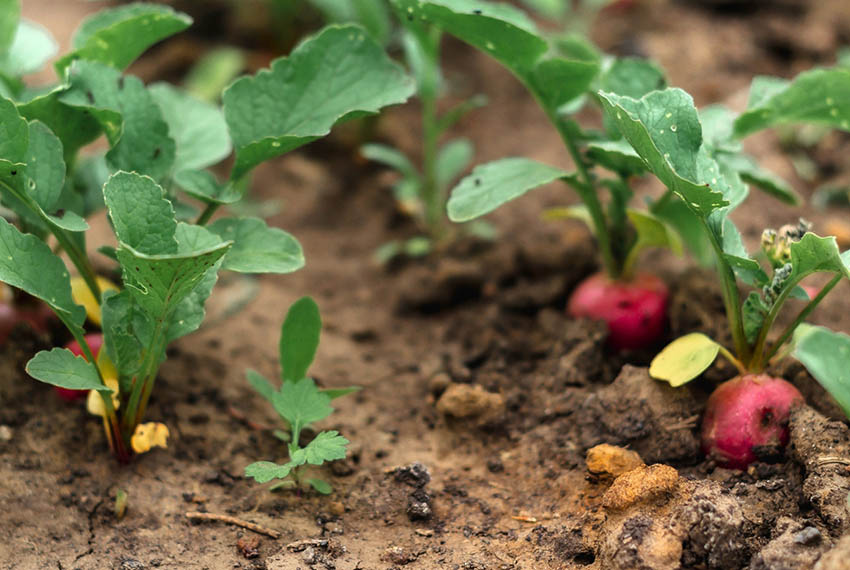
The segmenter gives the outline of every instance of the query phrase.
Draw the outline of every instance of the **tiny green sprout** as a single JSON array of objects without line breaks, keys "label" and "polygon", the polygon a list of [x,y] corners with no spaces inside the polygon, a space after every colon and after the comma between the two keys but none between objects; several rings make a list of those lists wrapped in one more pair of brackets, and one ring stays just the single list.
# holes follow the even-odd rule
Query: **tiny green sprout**
[{"label": "tiny green sprout", "polygon": [[315,358],[322,324],[318,307],[312,298],[304,297],[295,302],[290,308],[282,326],[279,349],[282,381],[280,388],[276,390],[268,380],[253,370],[247,370],[248,381],[260,395],[269,401],[288,427],[288,432],[274,430],[275,437],[287,443],[288,459],[283,465],[265,461],[255,462],[245,467],[245,475],[254,479],[259,483],[280,480],[273,488],[299,488],[304,482],[321,494],[332,493],[331,485],[320,479],[303,477],[302,471],[309,465],[319,466],[326,462],[345,458],[349,441],[334,430],[318,432],[305,446],[301,446],[302,434],[305,429],[330,416],[333,410],[330,404],[333,399],[353,392],[359,388],[346,388],[325,390],[318,388],[314,380],[306,376],[309,367]]}]

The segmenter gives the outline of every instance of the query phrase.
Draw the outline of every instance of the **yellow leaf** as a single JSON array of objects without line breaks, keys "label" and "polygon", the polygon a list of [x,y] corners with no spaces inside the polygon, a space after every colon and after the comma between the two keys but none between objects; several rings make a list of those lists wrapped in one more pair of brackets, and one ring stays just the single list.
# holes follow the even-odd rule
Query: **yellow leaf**
[{"label": "yellow leaf", "polygon": [[701,333],[691,333],[675,340],[663,349],[652,361],[649,370],[650,375],[655,378],[669,382],[671,386],[678,387],[697,377],[713,363],[720,349],[720,345],[712,339]]},{"label": "yellow leaf", "polygon": [[[106,414],[102,398],[96,390],[90,390],[88,395],[87,404],[87,409],[91,414],[103,417]],[[112,390],[111,396],[114,408],[117,410],[120,404],[119,391],[119,384],[117,378],[105,376],[104,380],[107,387]],[[101,359],[98,358],[99,366]],[[105,352],[101,351],[102,355]]]},{"label": "yellow leaf", "polygon": [[[100,306],[85,281],[82,277],[73,277],[71,281],[72,297],[74,302],[84,307],[88,316],[92,323],[99,326],[101,323],[101,313]],[[99,276],[95,277],[101,292],[110,290],[119,291],[118,287],[107,279]]]},{"label": "yellow leaf", "polygon": [[148,451],[153,447],[158,447],[167,448],[167,439],[169,435],[169,430],[164,424],[156,422],[149,422],[137,426],[131,440],[132,449],[137,453],[143,453]]}]

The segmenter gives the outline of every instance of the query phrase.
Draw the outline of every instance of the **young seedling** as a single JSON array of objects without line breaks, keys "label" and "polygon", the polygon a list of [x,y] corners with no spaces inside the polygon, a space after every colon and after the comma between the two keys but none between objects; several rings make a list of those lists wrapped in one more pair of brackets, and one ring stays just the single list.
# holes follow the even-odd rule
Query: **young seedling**
[{"label": "young seedling", "polygon": [[[595,91],[602,89],[637,98],[666,84],[663,74],[653,63],[641,59],[608,57],[586,42],[575,39],[549,43],[524,13],[508,5],[469,0],[393,0],[397,6],[418,21],[430,23],[485,52],[507,67],[528,89],[559,134],[577,170],[569,172],[523,158],[507,158],[476,167],[452,192],[448,204],[449,219],[460,222],[476,219],[535,188],[559,180],[575,190],[583,205],[549,212],[549,217],[574,217],[588,223],[598,244],[603,270],[579,285],[568,302],[569,314],[607,321],[611,346],[617,349],[638,349],[657,342],[666,327],[667,288],[660,278],[640,268],[640,255],[647,247],[667,247],[679,253],[682,241],[670,225],[676,225],[692,248],[702,248],[700,239],[691,239],[693,219],[670,191],[651,204],[649,211],[627,207],[632,195],[629,179],[650,169],[622,138],[609,118],[605,133],[582,129],[574,115],[589,101],[599,102]],[[740,152],[740,148],[723,148],[735,160],[730,167],[756,169]],[[679,127],[673,119],[664,124],[665,133],[674,138]],[[603,189],[610,195],[606,205],[600,197]]]},{"label": "young seedling", "polygon": [[[695,110],[690,95],[678,89],[659,90],[638,99],[604,92],[600,93],[606,115],[650,169],[670,190],[678,195],[696,217],[713,250],[732,341],[731,350],[699,332],[675,340],[653,359],[649,374],[676,387],[698,377],[721,353],[736,366],[740,375],[719,387],[709,399],[702,427],[702,441],[705,452],[726,467],[743,468],[756,459],[780,450],[788,440],[788,415],[790,407],[802,403],[802,397],[792,385],[767,373],[770,365],[790,354],[798,358],[850,414],[850,337],[804,324],[805,319],[843,278],[850,277],[850,252],[840,253],[834,237],[820,237],[808,231],[807,222],[763,233],[762,251],[770,266],[766,269],[747,252],[729,214],[747,196],[744,173],[730,166],[724,148],[737,145],[740,137],[774,124],[804,120],[829,123],[846,129],[850,115],[846,94],[850,92],[850,72],[820,69],[801,76],[792,83],[760,79],[754,81],[748,110],[738,117],[728,114],[722,123]],[[788,325],[779,328],[779,336],[772,336],[779,314],[795,298],[805,303]],[[813,273],[830,273],[830,280],[811,297],[801,285]],[[742,300],[737,281],[754,289]]]},{"label": "young seedling", "polygon": [[[473,156],[473,146],[466,138],[458,138],[440,144],[441,136],[468,112],[483,105],[486,101],[481,97],[473,97],[439,114],[438,106],[444,83],[440,65],[441,31],[398,8],[397,15],[403,29],[402,38],[407,64],[417,81],[417,95],[421,106],[422,151],[421,164],[417,167],[411,159],[398,149],[383,144],[368,144],[363,146],[361,152],[367,158],[384,164],[396,170],[400,177],[393,190],[400,211],[414,219],[424,234],[407,240],[390,242],[381,247],[377,254],[379,261],[386,261],[398,255],[416,257],[428,254],[435,245],[450,241],[452,231],[444,214],[450,186],[468,166]],[[483,224],[471,224],[463,227],[470,232],[479,235],[490,235]]]},{"label": "young seedling", "polygon": [[[14,224],[0,218],[0,280],[46,302],[78,343],[82,357],[63,347],[40,352],[26,365],[32,377],[64,389],[89,390],[88,410],[102,417],[111,449],[120,461],[165,443],[167,428],[160,424],[142,423],[168,343],[196,330],[204,319],[204,306],[221,270],[249,273],[289,273],[305,263],[301,247],[291,235],[254,217],[223,217],[210,221],[217,209],[240,200],[247,189],[249,175],[257,165],[324,136],[341,119],[377,113],[383,106],[403,102],[414,91],[412,81],[359,26],[330,26],[299,45],[290,56],[276,59],[270,69],[236,80],[223,92],[223,108],[197,100],[165,82],[148,86],[122,71],[147,47],[189,26],[189,17],[162,5],[131,4],[97,13],[83,23],[73,39],[73,50],[55,63],[61,83],[35,95],[24,89],[0,98],[0,124],[7,135],[0,142],[0,200],[14,215]],[[103,247],[99,250],[121,275],[120,289],[111,291],[95,274],[86,247],[87,216],[105,206],[118,247]],[[103,348],[96,359],[83,329],[87,314],[94,325],[102,318]],[[109,147],[105,155],[89,161],[79,160],[79,149],[104,134]],[[220,181],[206,169],[231,153],[236,153],[228,180]],[[45,241],[50,235],[82,279],[75,282],[62,259]],[[17,19],[14,2],[6,2],[0,22]],[[201,202],[200,214],[185,197]]]},{"label": "young seedling", "polygon": [[280,464],[264,461],[252,463],[245,468],[245,475],[263,483],[278,479],[283,480],[272,488],[299,488],[305,482],[321,494],[332,493],[332,486],[324,480],[315,478],[303,479],[302,471],[309,465],[319,466],[326,462],[344,458],[349,441],[336,431],[321,431],[302,448],[301,441],[304,430],[317,422],[327,418],[333,411],[330,401],[359,389],[349,388],[326,390],[319,389],[313,379],[306,376],[308,368],[315,358],[322,325],[318,307],[312,298],[304,297],[294,303],[290,308],[282,326],[280,344],[281,386],[277,391],[267,379],[252,369],[247,372],[248,380],[258,393],[271,403],[288,427],[288,432],[275,431],[275,436],[288,443],[288,462]]}]

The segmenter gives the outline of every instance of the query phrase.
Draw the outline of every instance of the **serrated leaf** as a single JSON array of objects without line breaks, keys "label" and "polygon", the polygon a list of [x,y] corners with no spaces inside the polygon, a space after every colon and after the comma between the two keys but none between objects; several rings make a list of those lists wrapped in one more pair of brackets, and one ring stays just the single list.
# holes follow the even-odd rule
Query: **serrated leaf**
[{"label": "serrated leaf", "polygon": [[600,92],[600,98],[605,114],[618,128],[625,138],[644,160],[647,167],[670,189],[680,196],[699,217],[706,218],[713,212],[726,207],[734,200],[740,199],[722,176],[719,167],[702,145],[701,125],[691,97],[684,91],[675,88],[650,93],[638,100],[609,93]]},{"label": "serrated leaf", "polygon": [[152,178],[129,172],[118,172],[109,178],[103,188],[104,197],[117,238],[122,243],[143,254],[172,254],[177,252],[178,244],[175,235],[177,224],[173,208],[166,198],[164,191]]},{"label": "serrated leaf", "polygon": [[264,376],[252,369],[248,369],[246,372],[246,376],[249,383],[254,389],[259,394],[265,399],[272,403],[273,397],[276,390]]},{"label": "serrated leaf", "polygon": [[289,309],[282,325],[279,346],[281,376],[284,382],[298,382],[305,378],[308,370],[314,359],[319,345],[322,323],[318,306],[311,297],[303,297],[295,302]]},{"label": "serrated leaf", "polygon": [[415,90],[413,82],[360,27],[353,26],[331,26],[299,45],[289,57],[275,60],[269,70],[262,70],[254,76],[237,80],[224,92],[223,99],[225,115],[236,150],[236,160],[230,177],[234,180],[239,179],[262,161],[278,156],[329,133],[332,126],[339,121],[356,115],[373,114],[385,106],[404,102]]},{"label": "serrated leaf", "polygon": [[219,182],[213,173],[205,170],[184,170],[176,173],[173,180],[187,194],[208,204],[231,204],[238,201],[243,197],[244,189],[242,185],[229,181],[225,183]]},{"label": "serrated leaf", "polygon": [[73,39],[74,50],[56,62],[57,73],[60,77],[72,62],[80,59],[100,62],[121,70],[125,68],[152,45],[187,28],[193,20],[187,15],[176,11],[169,7],[155,4],[134,3],[124,6],[102,10],[85,19],[75,33]]},{"label": "serrated leaf", "polygon": [[75,356],[70,350],[63,348],[54,348],[49,351],[40,351],[27,363],[26,370],[33,378],[52,385],[75,390],[92,390],[109,391],[109,389],[101,383],[95,366],[87,361],[81,356]]},{"label": "serrated leaf", "polygon": [[782,124],[803,122],[819,124],[850,131],[850,99],[846,96],[850,89],[850,69],[840,67],[831,69],[818,69],[802,72],[791,82],[754,80],[751,90],[750,102],[746,111],[739,116],[735,123],[735,134],[740,138],[762,129]]},{"label": "serrated leaf", "polygon": [[595,141],[588,144],[587,156],[595,163],[621,175],[626,178],[645,173],[647,169],[642,159],[627,141],[621,139],[614,141]]},{"label": "serrated leaf", "polygon": [[834,236],[820,237],[812,233],[807,233],[798,241],[790,244],[792,271],[789,281],[795,283],[812,273],[819,272],[837,273],[850,278],[850,270],[841,254]]},{"label": "serrated leaf", "polygon": [[[273,394],[272,401],[275,409],[290,425],[294,434],[300,433],[301,429],[310,424],[326,418],[334,411],[330,404],[330,397],[319,390],[312,379],[305,378],[296,382],[288,381],[284,382],[279,391]],[[293,437],[293,441],[297,441],[297,437]]]},{"label": "serrated leaf", "polygon": [[850,418],[850,337],[845,334],[832,331],[823,327],[804,324],[799,325],[794,334],[792,355],[800,361],[814,377],[840,405],[846,415]]},{"label": "serrated leaf", "polygon": [[478,166],[453,189],[447,205],[449,218],[455,222],[468,221],[493,211],[501,205],[520,196],[532,189],[571,175],[565,171],[524,158],[506,158]]},{"label": "serrated leaf", "polygon": [[307,481],[313,488],[315,490],[321,494],[328,495],[333,492],[333,488],[330,484],[323,480],[314,478],[312,478],[307,480]]},{"label": "serrated leaf", "polygon": [[232,149],[230,137],[223,113],[218,107],[195,98],[167,83],[161,82],[149,86],[148,91],[158,105],[168,126],[169,134],[176,144],[176,154],[172,168],[176,172],[201,169],[215,164],[228,156]]},{"label": "serrated leaf", "polygon": [[275,479],[282,479],[287,477],[296,465],[289,463],[281,465],[266,461],[261,461],[247,465],[244,471],[245,476],[252,478],[259,483],[265,483]]},{"label": "serrated leaf", "polygon": [[61,259],[52,252],[48,245],[35,236],[22,233],[0,217],[0,281],[23,290],[31,295],[44,301],[57,313],[68,326],[82,334],[82,325],[85,319],[85,309],[74,303],[71,296],[70,279],[67,269]]},{"label": "serrated leaf", "polygon": [[68,72],[69,89],[59,97],[61,102],[90,112],[98,121],[112,147],[106,156],[111,167],[115,170],[130,171],[148,175],[158,180],[169,174],[174,163],[176,151],[175,141],[170,137],[168,126],[158,105],[140,80],[132,76],[123,76],[120,71],[100,63],[82,60],[74,62]]},{"label": "serrated leaf", "polygon": [[228,270],[246,273],[290,273],[303,267],[305,262],[301,246],[292,235],[279,228],[270,227],[260,218],[220,218],[208,226],[209,230],[218,235],[224,240],[233,241],[233,245],[224,259],[223,268]]},{"label": "serrated leaf", "polygon": [[12,44],[20,18],[21,10],[21,5],[20,0],[0,0],[0,51],[6,51]]},{"label": "serrated leaf", "polygon": [[696,378],[712,364],[717,357],[720,347],[714,340],[701,333],[691,333],[675,340],[668,345],[652,360],[648,373],[654,378],[666,381],[673,387],[678,387]]},{"label": "serrated leaf", "polygon": [[437,154],[435,170],[436,170],[436,181],[438,188],[447,188],[449,184],[467,168],[472,159],[474,150],[472,144],[469,140],[461,138],[450,141],[441,146]]},{"label": "serrated leaf", "polygon": [[350,442],[336,431],[323,431],[318,434],[303,450],[306,463],[313,465],[320,465],[326,462],[345,458],[346,454],[346,447]]},{"label": "serrated leaf", "polygon": [[48,30],[39,24],[26,20],[21,20],[16,30],[11,46],[0,54],[0,72],[9,76],[17,78],[40,70],[48,60],[54,56],[58,49],[58,45]]}]

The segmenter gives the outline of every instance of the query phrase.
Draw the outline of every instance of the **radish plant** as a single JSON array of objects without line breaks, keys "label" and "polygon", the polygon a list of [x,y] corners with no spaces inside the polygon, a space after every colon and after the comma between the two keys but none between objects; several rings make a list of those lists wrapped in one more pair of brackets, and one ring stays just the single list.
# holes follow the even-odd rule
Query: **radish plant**
[{"label": "radish plant", "polygon": [[[608,322],[610,344],[616,349],[638,349],[656,342],[665,329],[668,291],[661,278],[639,269],[640,254],[648,247],[667,247],[677,252],[681,250],[680,232],[690,247],[704,257],[703,237],[693,232],[694,218],[670,190],[652,203],[647,211],[629,207],[632,177],[644,174],[650,166],[623,140],[611,119],[605,119],[605,131],[583,129],[575,116],[589,101],[600,103],[596,91],[600,89],[636,98],[667,85],[663,74],[652,62],[631,58],[616,58],[599,53],[590,43],[574,38],[548,42],[524,13],[508,5],[471,0],[393,0],[416,21],[431,23],[486,53],[508,68],[527,88],[557,130],[576,168],[571,172],[524,158],[507,158],[478,166],[453,189],[447,206],[449,219],[458,222],[473,220],[539,186],[559,180],[575,190],[583,205],[548,212],[549,217],[572,217],[587,222],[598,243],[603,271],[580,284],[567,303],[571,316],[594,318]],[[734,169],[751,173],[750,182],[766,186],[787,201],[795,201],[794,195],[780,182],[757,168],[741,151],[740,146],[725,146],[721,150],[729,156],[728,164]],[[677,125],[670,120],[665,132],[675,138]],[[712,110],[719,120],[724,116],[723,110]],[[607,204],[603,200],[603,192],[608,194]]]},{"label": "radish plant", "polygon": [[[335,122],[377,112],[383,106],[403,102],[413,91],[412,81],[359,26],[330,26],[299,45],[294,51],[253,76],[238,79],[223,92],[223,109],[197,100],[164,82],[148,86],[122,71],[150,45],[189,26],[189,17],[159,4],[132,4],[99,12],[83,22],[73,39],[73,51],[56,61],[60,84],[36,94],[22,90],[0,99],[0,124],[7,135],[0,144],[0,199],[15,223],[0,218],[0,280],[46,302],[78,343],[82,357],[63,347],[40,352],[26,365],[31,377],[68,390],[91,390],[89,410],[102,416],[110,448],[120,461],[165,442],[167,427],[142,422],[168,344],[200,327],[205,305],[221,270],[249,273],[289,273],[304,265],[303,253],[295,237],[256,218],[226,216],[210,221],[217,209],[242,199],[250,173],[257,165],[326,135]],[[105,206],[118,247],[101,246],[102,263],[113,265],[122,278],[119,290],[109,290],[95,273],[87,245],[88,215]],[[102,324],[104,346],[96,358],[84,332],[87,308],[90,320]],[[110,150],[94,163],[79,159],[80,149],[104,134]],[[205,169],[230,154],[236,151],[229,177],[222,181]],[[72,285],[71,270],[45,241],[50,236],[81,278]],[[187,196],[203,205],[200,213],[188,203]]]},{"label": "radish plant", "polygon": [[[840,253],[834,237],[818,237],[804,221],[762,234],[762,255],[768,262],[766,268],[750,255],[729,215],[748,193],[744,174],[729,162],[725,148],[737,147],[739,139],[755,131],[780,123],[810,121],[847,129],[850,119],[850,71],[834,69],[806,72],[792,82],[760,78],[753,82],[748,109],[742,115],[726,114],[722,123],[697,111],[689,95],[680,89],[657,91],[638,98],[603,92],[599,93],[607,119],[614,123],[650,171],[692,211],[714,252],[732,343],[731,349],[702,334],[693,333],[673,341],[652,362],[650,374],[677,387],[693,379],[710,366],[719,352],[735,365],[740,375],[719,387],[710,398],[702,427],[703,448],[723,466],[743,468],[762,454],[780,449],[788,440],[787,424],[789,408],[803,402],[799,392],[784,380],[770,377],[767,370],[776,360],[792,355],[803,363],[850,415],[850,337],[803,323],[807,317],[839,282],[850,276],[850,252]],[[812,273],[828,273],[829,281],[810,297],[801,285]],[[777,316],[798,299],[803,304],[787,325],[778,326]],[[738,282],[752,289],[742,298]]]},{"label": "radish plant", "polygon": [[325,480],[313,478],[304,479],[302,472],[308,465],[319,466],[326,462],[344,458],[349,441],[336,431],[322,431],[316,434],[311,441],[302,447],[301,442],[303,432],[313,424],[329,417],[333,410],[329,403],[335,398],[354,392],[359,388],[319,389],[313,379],[307,377],[307,371],[314,359],[318,347],[322,323],[317,305],[311,297],[304,297],[295,302],[290,308],[282,326],[279,348],[281,372],[281,386],[276,390],[267,379],[252,369],[247,372],[248,381],[262,397],[269,401],[288,427],[288,432],[276,431],[275,435],[288,444],[288,462],[281,464],[265,461],[252,463],[245,468],[245,476],[253,478],[260,483],[281,479],[273,488],[289,488],[300,489],[302,484],[308,484],[321,494],[329,494],[333,489]]},{"label": "radish plant", "polygon": [[[401,254],[413,257],[427,254],[435,244],[449,240],[451,229],[446,219],[445,211],[450,185],[468,167],[473,155],[473,146],[466,138],[458,138],[440,144],[441,136],[468,112],[485,104],[483,97],[473,97],[439,114],[438,105],[443,86],[440,59],[442,34],[439,28],[412,17],[405,10],[397,9],[397,15],[402,27],[402,41],[407,64],[416,80],[418,97],[421,109],[422,148],[421,164],[417,167],[414,161],[399,150],[389,146],[375,143],[364,145],[361,151],[364,157],[391,167],[401,176],[393,188],[396,201],[401,212],[413,218],[425,235],[412,238],[402,242],[396,241],[387,243],[378,250],[378,259],[384,261]],[[482,225],[464,226],[473,233],[481,233]]]}]

